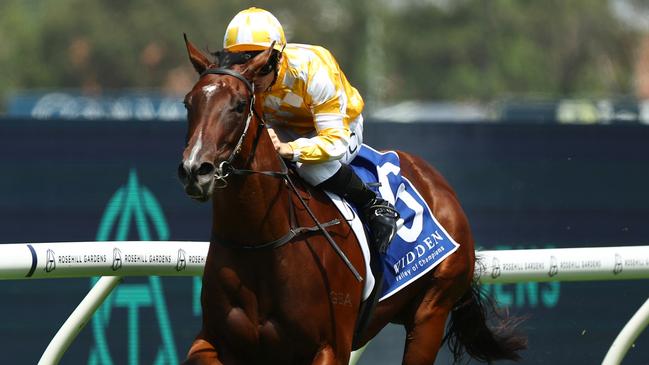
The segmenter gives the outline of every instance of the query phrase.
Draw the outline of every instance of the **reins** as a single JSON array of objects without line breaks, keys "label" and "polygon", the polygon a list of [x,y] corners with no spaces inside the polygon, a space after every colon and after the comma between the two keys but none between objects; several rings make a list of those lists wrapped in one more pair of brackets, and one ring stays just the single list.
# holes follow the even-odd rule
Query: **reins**
[{"label": "reins", "polygon": [[281,171],[261,171],[246,169],[240,169],[233,167],[232,162],[240,152],[254,115],[258,125],[252,151],[247,160],[246,165],[250,163],[255,154],[261,132],[266,125],[261,115],[258,114],[254,106],[255,102],[254,84],[239,73],[230,69],[218,68],[208,68],[200,76],[211,74],[232,76],[243,82],[250,94],[249,110],[242,134],[229,157],[217,165],[214,178],[221,183],[215,188],[224,188],[228,186],[227,179],[231,174],[243,176],[259,174],[282,179],[289,187],[291,192],[296,195],[301,204],[315,223],[315,227],[295,227],[295,212],[289,195],[289,200],[291,227],[285,235],[276,240],[257,245],[240,245],[221,240],[217,241],[227,247],[252,250],[261,249],[270,249],[279,247],[289,242],[297,236],[304,233],[321,231],[327,240],[358,281],[362,283],[363,279],[356,269],[330,235],[326,228],[341,223],[336,219],[321,224],[315,215],[299,193],[290,176],[286,163],[280,155],[276,154],[280,162]]}]

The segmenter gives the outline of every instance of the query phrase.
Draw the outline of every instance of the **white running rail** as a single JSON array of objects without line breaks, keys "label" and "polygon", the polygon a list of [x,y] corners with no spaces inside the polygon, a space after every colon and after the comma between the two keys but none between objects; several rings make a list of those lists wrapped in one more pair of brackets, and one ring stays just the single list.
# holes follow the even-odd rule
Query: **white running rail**
[{"label": "white running rail", "polygon": [[0,244],[0,279],[61,278],[68,278],[98,276],[198,276],[202,274],[209,246],[208,242],[160,241],[115,241],[113,242],[70,242],[22,244]]},{"label": "white running rail", "polygon": [[[172,241],[108,241],[104,242],[76,242],[0,244],[0,279],[63,278],[98,276],[201,276],[209,247],[208,242]],[[624,246],[620,247],[599,247],[519,250],[485,250],[477,253],[476,276],[484,283],[500,283],[560,281],[624,280],[649,278],[649,246]]]},{"label": "white running rail", "polygon": [[[67,348],[123,276],[198,276],[202,274],[209,246],[208,242],[166,241],[119,241],[115,242],[77,242],[0,244],[0,280],[46,278],[64,278],[98,276],[110,276],[101,279],[63,325],[46,350],[39,364],[57,364]],[[477,252],[478,261],[475,272],[476,277],[483,283],[506,283],[527,282],[649,279],[649,246],[626,246],[622,247],[598,247],[550,249],[483,251]],[[604,360],[605,365],[619,364],[634,341],[649,324],[649,299],[627,324],[611,347]],[[351,365],[356,364],[362,349],[352,355]]]}]

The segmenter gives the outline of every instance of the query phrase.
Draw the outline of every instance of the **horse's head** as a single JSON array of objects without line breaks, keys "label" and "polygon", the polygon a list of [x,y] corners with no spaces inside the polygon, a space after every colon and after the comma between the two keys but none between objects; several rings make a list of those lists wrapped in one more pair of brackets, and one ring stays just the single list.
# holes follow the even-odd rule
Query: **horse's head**
[{"label": "horse's head", "polygon": [[232,65],[231,70],[219,69],[218,61],[212,62],[185,37],[186,47],[192,64],[200,76],[197,82],[184,99],[188,117],[188,132],[182,161],[178,169],[178,175],[189,197],[201,201],[208,200],[219,180],[223,181],[224,167],[232,162],[241,149],[253,112],[254,95],[253,86],[259,71],[268,62],[272,48],[263,52],[241,64]]}]

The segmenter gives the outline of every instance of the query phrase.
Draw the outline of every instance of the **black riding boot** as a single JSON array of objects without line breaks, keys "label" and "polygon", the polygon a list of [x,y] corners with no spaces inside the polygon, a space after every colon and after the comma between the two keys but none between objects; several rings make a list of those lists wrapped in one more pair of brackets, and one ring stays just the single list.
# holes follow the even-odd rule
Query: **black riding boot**
[{"label": "black riding boot", "polygon": [[369,225],[372,246],[380,252],[385,253],[389,245],[397,230],[396,222],[399,216],[394,207],[387,201],[378,197],[375,192],[368,188],[356,174],[350,166],[343,164],[339,170],[330,178],[317,186],[339,195],[353,204],[365,216],[365,222]]}]

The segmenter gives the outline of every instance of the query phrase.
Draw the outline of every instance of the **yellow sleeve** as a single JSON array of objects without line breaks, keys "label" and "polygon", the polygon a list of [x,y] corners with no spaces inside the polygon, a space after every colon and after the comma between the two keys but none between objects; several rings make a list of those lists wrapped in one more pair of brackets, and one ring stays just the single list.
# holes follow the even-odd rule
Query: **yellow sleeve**
[{"label": "yellow sleeve", "polygon": [[307,163],[314,163],[339,159],[343,157],[349,145],[350,132],[346,113],[347,96],[342,83],[340,70],[332,55],[328,51],[324,51],[309,64],[308,81],[306,85],[306,100],[311,107],[317,135],[311,138],[301,138],[289,143],[294,152],[294,160]]},{"label": "yellow sleeve", "polygon": [[349,144],[350,132],[348,128],[327,128],[329,129],[320,130],[316,136],[311,138],[301,138],[288,143],[293,150],[294,154],[293,160],[308,163],[314,163],[335,160],[342,158],[347,150]]}]

